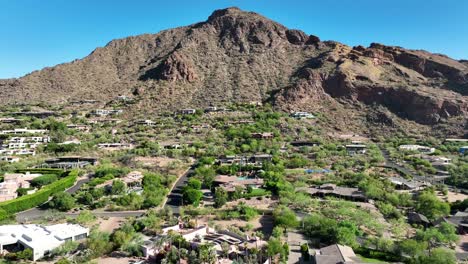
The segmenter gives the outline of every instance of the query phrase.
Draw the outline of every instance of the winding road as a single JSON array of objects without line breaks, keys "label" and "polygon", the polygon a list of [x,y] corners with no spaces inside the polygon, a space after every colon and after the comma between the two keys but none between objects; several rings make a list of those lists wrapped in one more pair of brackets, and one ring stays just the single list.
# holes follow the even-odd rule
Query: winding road
[{"label": "winding road", "polygon": [[165,202],[162,207],[167,207],[172,209],[174,215],[178,215],[179,213],[179,209],[182,205],[182,189],[186,184],[188,180],[188,177],[192,172],[193,174],[194,166],[193,164],[177,181],[174,185]]}]

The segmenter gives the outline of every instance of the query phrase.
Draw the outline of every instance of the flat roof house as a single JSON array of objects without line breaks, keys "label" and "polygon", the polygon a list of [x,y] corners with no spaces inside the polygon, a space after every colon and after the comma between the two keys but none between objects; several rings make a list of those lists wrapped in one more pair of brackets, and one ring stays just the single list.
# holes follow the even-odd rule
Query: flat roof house
[{"label": "flat roof house", "polygon": [[233,176],[221,175],[219,175],[215,177],[214,183],[219,185],[222,188],[229,192],[231,192],[235,191],[236,187],[241,187],[245,189],[246,187],[258,188],[262,187],[264,183],[264,180],[260,178],[254,177],[245,178],[241,177]]},{"label": "flat roof house", "polygon": [[251,137],[257,139],[272,139],[274,138],[274,134],[270,132],[265,132],[261,133],[251,133]]},{"label": "flat roof house", "polygon": [[40,259],[50,253],[51,251],[67,241],[77,241],[86,238],[89,234],[89,229],[76,224],[58,224],[49,226],[45,226],[32,224],[30,225],[6,225],[0,226],[0,253],[3,254],[6,246],[17,245],[25,249],[28,248],[32,250],[33,254],[32,262]]},{"label": "flat roof house", "polygon": [[435,148],[428,147],[419,145],[400,145],[399,148],[400,150],[407,151],[417,151],[417,152],[429,154],[435,152]]},{"label": "flat roof house", "polygon": [[97,158],[86,157],[74,156],[63,156],[65,157],[60,157],[46,160],[42,167],[57,168],[65,169],[82,168],[92,165],[96,165],[98,162]]},{"label": "flat roof house", "polygon": [[34,129],[20,128],[16,128],[12,130],[6,130],[0,131],[0,134],[5,134],[3,135],[12,134],[44,134],[48,133],[48,130],[42,129]]},{"label": "flat roof house", "polygon": [[346,150],[347,151],[349,155],[362,154],[364,154],[366,151],[366,145],[360,144],[349,144],[345,146]]},{"label": "flat roof house", "polygon": [[180,114],[185,115],[191,115],[196,113],[196,110],[194,109],[181,109],[179,112]]},{"label": "flat roof house", "polygon": [[324,184],[317,187],[302,187],[296,188],[296,191],[308,193],[312,196],[324,197],[329,196],[333,196],[339,198],[356,201],[367,201],[367,198],[364,193],[357,188],[343,187],[337,186],[334,184]]}]

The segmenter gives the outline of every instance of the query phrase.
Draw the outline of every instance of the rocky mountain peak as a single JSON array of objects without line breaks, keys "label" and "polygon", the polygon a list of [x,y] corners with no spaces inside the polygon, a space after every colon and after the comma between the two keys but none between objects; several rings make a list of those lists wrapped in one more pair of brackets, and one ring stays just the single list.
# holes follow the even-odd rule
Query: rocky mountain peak
[{"label": "rocky mountain peak", "polygon": [[[347,128],[355,125],[351,121],[360,116],[366,120],[370,111],[372,117],[386,116],[384,123],[397,127],[415,123],[432,127],[440,132],[445,131],[439,128],[445,125],[457,132],[463,129],[462,124],[468,115],[468,62],[463,60],[457,61],[443,55],[374,43],[367,47],[360,46],[352,47],[333,41],[322,42],[317,36],[309,35],[300,30],[291,29],[258,14],[234,7],[214,11],[207,21],[188,26],[165,30],[155,34],[147,34],[115,40],[82,59],[37,71],[18,79],[0,80],[0,103],[6,104],[47,102],[56,104],[74,100],[93,98],[107,102],[117,94],[136,94],[138,98],[136,105],[154,111],[221,104],[225,103],[259,101],[272,103],[275,107],[288,111],[318,111],[328,115],[332,126]],[[380,118],[370,118],[368,122],[375,122]],[[384,112],[375,112],[376,106]]]}]

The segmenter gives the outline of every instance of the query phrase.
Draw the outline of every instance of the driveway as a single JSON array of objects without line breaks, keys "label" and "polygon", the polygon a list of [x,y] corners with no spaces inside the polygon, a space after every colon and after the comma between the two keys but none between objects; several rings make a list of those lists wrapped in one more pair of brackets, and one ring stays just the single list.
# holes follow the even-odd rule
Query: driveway
[{"label": "driveway", "polygon": [[188,180],[188,176],[193,172],[194,166],[193,164],[177,181],[169,194],[164,206],[172,209],[174,215],[178,215],[179,213],[179,207],[183,205],[182,196],[182,190],[183,188],[186,184]]}]

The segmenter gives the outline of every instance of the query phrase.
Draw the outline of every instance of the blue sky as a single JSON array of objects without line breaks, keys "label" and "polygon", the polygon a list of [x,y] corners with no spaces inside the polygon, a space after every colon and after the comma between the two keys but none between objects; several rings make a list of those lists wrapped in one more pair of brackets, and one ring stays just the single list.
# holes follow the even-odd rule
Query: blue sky
[{"label": "blue sky", "polygon": [[135,0],[131,1],[117,0],[0,0],[0,78],[18,77],[35,70],[84,57],[98,46],[103,46],[112,39],[145,33],[156,33],[161,30],[206,20],[213,10],[233,6],[237,6],[244,10],[253,11],[277,21],[290,28],[296,28],[318,36],[323,40],[335,40],[350,45],[368,45],[373,42],[401,46],[414,49],[424,49],[432,52],[443,53],[457,59],[468,59],[468,1],[462,0],[312,0],[181,0],[165,1]]}]

